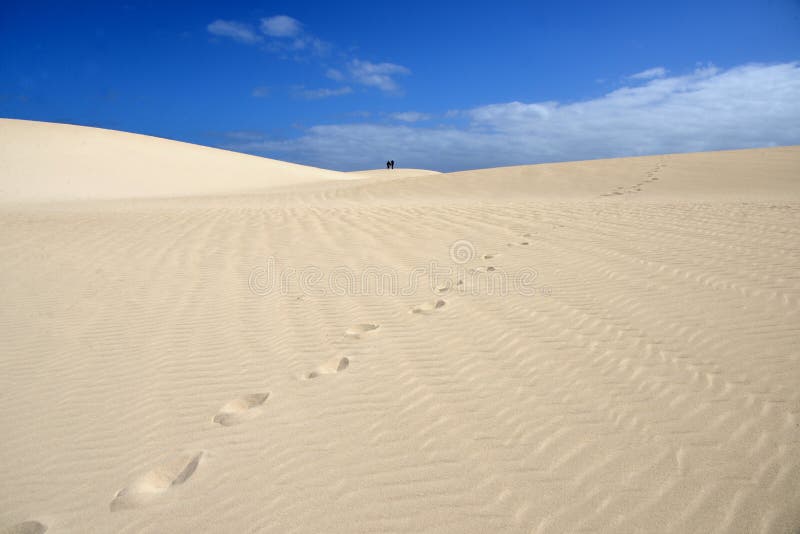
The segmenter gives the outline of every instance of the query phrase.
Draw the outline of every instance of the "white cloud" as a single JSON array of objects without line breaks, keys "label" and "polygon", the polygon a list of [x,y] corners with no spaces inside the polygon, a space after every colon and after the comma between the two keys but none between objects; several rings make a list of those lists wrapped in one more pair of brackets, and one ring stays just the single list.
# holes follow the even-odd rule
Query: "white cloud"
[{"label": "white cloud", "polygon": [[337,96],[340,96],[352,93],[352,89],[348,86],[332,89],[330,88],[306,89],[301,87],[296,90],[295,94],[301,98],[310,99],[319,99]]},{"label": "white cloud", "polygon": [[[282,54],[291,52],[290,58],[301,59],[308,55],[323,56],[327,55],[332,48],[330,44],[303,30],[302,25],[297,19],[284,15],[261,19],[261,31],[269,38],[265,46],[265,50]],[[206,27],[211,34],[231,38],[242,43],[251,44],[263,42],[264,38],[260,35],[249,25],[233,21],[227,21],[219,19],[213,22]]]},{"label": "white cloud", "polygon": [[339,70],[334,68],[329,68],[326,72],[326,76],[331,79],[337,81],[343,81],[345,78],[344,74]]},{"label": "white cloud", "polygon": [[637,73],[630,76],[630,78],[637,79],[646,80],[656,78],[661,78],[667,75],[667,70],[663,67],[655,67]]},{"label": "white cloud", "polygon": [[324,56],[328,55],[332,47],[332,45],[316,37],[308,35],[294,40],[293,43],[293,47],[297,50],[306,50],[318,56]]},{"label": "white cloud", "polygon": [[396,120],[411,123],[428,120],[432,117],[428,114],[412,111],[406,112],[400,112],[389,115]]},{"label": "white cloud", "polygon": [[211,34],[224,37],[228,37],[237,41],[248,44],[253,44],[263,40],[250,26],[232,21],[227,21],[218,19],[208,25],[207,29]]},{"label": "white cloud", "polygon": [[361,123],[313,126],[298,138],[239,144],[231,148],[304,163],[345,170],[375,166],[379,155],[389,153],[404,166],[450,170],[530,163],[765,146],[800,144],[800,62],[770,65],[752,64],[725,70],[702,68],[686,75],[651,80],[641,85],[621,88],[598,98],[564,104],[556,102],[500,103],[463,110],[458,116],[470,119],[467,125],[422,126]]},{"label": "white cloud", "polygon": [[391,63],[374,63],[357,59],[353,59],[348,64],[348,70],[353,80],[357,83],[367,86],[377,87],[383,91],[390,92],[397,92],[399,88],[393,76],[410,74],[410,70],[403,66]]},{"label": "white cloud", "polygon": [[270,17],[261,19],[261,31],[265,34],[271,37],[293,37],[301,33],[302,29],[302,25],[298,20],[286,15],[277,15]]},{"label": "white cloud", "polygon": [[[246,44],[264,42],[262,49],[276,54],[283,59],[292,59],[298,61],[318,61],[322,58],[331,56],[334,46],[307,31],[299,20],[287,15],[276,15],[260,19],[260,29],[267,39],[255,32],[251,26],[234,21],[216,20],[207,26],[208,31],[215,35],[227,37]],[[327,68],[325,75],[329,78],[337,81],[377,88],[388,93],[401,93],[395,77],[410,74],[410,70],[403,66],[387,62],[375,63],[360,60],[340,51],[338,55],[340,68]]]},{"label": "white cloud", "polygon": [[269,96],[270,92],[270,88],[266,86],[258,86],[253,89],[251,93],[252,97],[261,98]]},{"label": "white cloud", "polygon": [[279,15],[261,19],[261,31],[266,35],[271,38],[266,46],[268,50],[278,53],[290,53],[292,58],[302,60],[308,55],[323,56],[327,55],[331,49],[331,45],[308,32],[304,30],[302,23],[298,20],[286,15]]}]

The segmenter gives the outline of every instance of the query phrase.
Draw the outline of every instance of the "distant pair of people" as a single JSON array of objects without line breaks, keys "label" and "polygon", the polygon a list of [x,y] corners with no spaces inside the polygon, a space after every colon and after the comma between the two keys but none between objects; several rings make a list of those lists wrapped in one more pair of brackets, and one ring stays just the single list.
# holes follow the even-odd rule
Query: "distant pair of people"
[{"label": "distant pair of people", "polygon": [[394,160],[390,160],[386,162],[387,169],[393,169],[395,164]]}]

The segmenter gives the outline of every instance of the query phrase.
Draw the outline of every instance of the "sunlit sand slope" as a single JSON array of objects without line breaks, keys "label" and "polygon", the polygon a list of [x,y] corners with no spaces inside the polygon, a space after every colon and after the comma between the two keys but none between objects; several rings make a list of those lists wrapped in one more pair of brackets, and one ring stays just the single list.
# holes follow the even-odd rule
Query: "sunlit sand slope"
[{"label": "sunlit sand slope", "polygon": [[0,119],[0,201],[32,201],[202,195],[260,190],[315,181],[349,179],[347,174],[153,137],[103,129],[41,122]]},{"label": "sunlit sand slope", "polygon": [[622,197],[628,200],[667,199],[695,200],[706,198],[714,200],[749,200],[771,198],[798,198],[800,178],[800,147],[780,147],[774,148],[636,157],[494,168],[408,178],[402,185],[387,183],[376,187],[372,184],[352,184],[366,190],[370,198],[381,195],[391,199],[401,195],[413,197],[444,198],[471,196],[503,200],[532,195],[542,198],[599,199]]},{"label": "sunlit sand slope", "polygon": [[[0,397],[3,403],[0,446],[0,532],[275,532],[539,533],[598,532],[795,533],[800,523],[800,209],[796,147],[767,150],[554,165],[547,171],[520,168],[406,179],[327,182],[257,195],[17,206],[0,208]],[[745,181],[746,168],[758,173],[759,180]]]},{"label": "sunlit sand slope", "polygon": [[365,178],[406,178],[418,176],[427,176],[441,174],[440,172],[436,171],[421,169],[416,169],[397,168],[393,169],[379,169],[359,171],[354,171],[347,174]]}]

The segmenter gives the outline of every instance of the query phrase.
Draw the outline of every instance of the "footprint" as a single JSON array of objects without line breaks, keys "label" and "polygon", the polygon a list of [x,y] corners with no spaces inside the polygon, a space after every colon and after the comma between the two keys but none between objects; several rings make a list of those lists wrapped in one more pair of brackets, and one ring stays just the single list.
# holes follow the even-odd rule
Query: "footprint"
[{"label": "footprint", "polygon": [[224,405],[213,419],[213,422],[225,426],[232,426],[240,423],[246,420],[254,418],[260,414],[260,408],[266,401],[270,395],[268,391],[267,393],[260,393],[248,394],[230,401]]},{"label": "footprint", "polygon": [[438,299],[438,300],[421,304],[412,308],[409,313],[416,314],[428,314],[446,305],[446,301],[442,299]]},{"label": "footprint", "polygon": [[525,246],[529,245],[529,242],[526,241],[518,243],[523,246]]},{"label": "footprint", "polygon": [[[487,260],[492,259],[497,255],[495,254],[484,254],[482,257],[482,259]],[[522,237],[526,237],[528,236],[524,236]]]},{"label": "footprint", "polygon": [[451,285],[449,282],[442,284],[435,287],[433,291],[437,294],[441,295],[442,294],[446,293],[451,289]]},{"label": "footprint", "polygon": [[115,511],[143,506],[168,491],[173,487],[184,483],[191,478],[197,469],[205,453],[202,452],[180,454],[168,460],[134,480],[131,484],[117,492],[110,504],[110,511]]},{"label": "footprint", "polygon": [[37,521],[23,521],[25,522],[18,523],[3,531],[3,534],[42,534],[47,531],[47,526]]},{"label": "footprint", "polygon": [[356,338],[360,338],[362,335],[375,330],[379,328],[379,324],[369,323],[364,323],[360,324],[354,325],[346,329],[345,334],[346,336]]},{"label": "footprint", "polygon": [[337,356],[330,359],[321,365],[315,370],[309,373],[304,377],[307,379],[312,379],[327,374],[332,374],[340,372],[348,368],[349,364],[349,359],[345,357],[339,357]]}]

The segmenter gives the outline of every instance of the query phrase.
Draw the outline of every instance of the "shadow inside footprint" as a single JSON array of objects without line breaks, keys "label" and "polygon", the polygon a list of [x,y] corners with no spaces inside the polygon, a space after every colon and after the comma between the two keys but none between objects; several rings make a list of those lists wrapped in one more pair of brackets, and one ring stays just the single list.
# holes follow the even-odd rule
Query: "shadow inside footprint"
[{"label": "shadow inside footprint", "polygon": [[410,311],[410,313],[415,314],[426,314],[431,313],[437,309],[442,308],[447,303],[442,299],[438,299],[438,300],[431,302],[424,303],[414,307]]},{"label": "shadow inside footprint", "polygon": [[345,357],[333,357],[305,376],[306,379],[313,379],[323,375],[337,373],[346,369],[349,365],[349,359]]},{"label": "shadow inside footprint", "polygon": [[367,333],[375,330],[379,328],[379,324],[369,323],[363,323],[361,324],[354,325],[346,329],[345,335],[349,337],[358,338]]},{"label": "shadow inside footprint", "polygon": [[213,422],[225,426],[232,426],[257,416],[260,412],[259,408],[265,403],[271,393],[259,393],[249,394],[230,401],[224,405],[213,419]]},{"label": "shadow inside footprint", "polygon": [[42,534],[47,531],[48,527],[38,521],[24,521],[24,522],[16,524],[2,532],[5,534]]},{"label": "shadow inside footprint", "polygon": [[172,458],[139,477],[126,487],[118,491],[109,506],[112,512],[119,510],[133,508],[146,505],[152,500],[176,486],[184,483],[192,477],[199,465],[204,453],[199,452],[195,453],[185,453]]}]

